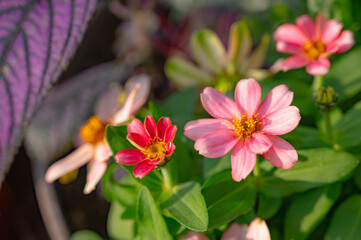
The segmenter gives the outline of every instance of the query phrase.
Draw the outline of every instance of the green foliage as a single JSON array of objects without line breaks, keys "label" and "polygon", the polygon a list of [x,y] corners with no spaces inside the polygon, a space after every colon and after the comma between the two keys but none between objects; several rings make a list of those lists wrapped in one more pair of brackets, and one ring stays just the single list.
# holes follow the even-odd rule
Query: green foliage
[{"label": "green foliage", "polygon": [[80,230],[71,235],[70,240],[102,240],[102,238],[96,233],[92,231],[88,230]]},{"label": "green foliage", "polygon": [[[121,205],[116,201],[115,201],[113,202],[112,202],[109,210],[107,222],[107,230],[109,235],[112,239],[123,240],[132,240],[134,239],[135,223],[134,219],[124,216],[126,212],[127,209]],[[135,207],[132,207],[133,213],[135,217]]]},{"label": "green foliage", "polygon": [[282,198],[267,196],[261,193],[260,193],[258,197],[258,201],[257,216],[265,220],[270,218],[276,214],[280,208],[282,204]]}]

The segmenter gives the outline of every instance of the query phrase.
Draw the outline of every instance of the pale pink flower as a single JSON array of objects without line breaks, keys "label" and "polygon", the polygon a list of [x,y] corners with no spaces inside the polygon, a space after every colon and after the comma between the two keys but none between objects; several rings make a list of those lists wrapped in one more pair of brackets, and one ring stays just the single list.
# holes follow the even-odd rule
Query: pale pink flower
[{"label": "pale pink flower", "polygon": [[125,149],[117,153],[115,157],[116,161],[119,163],[127,165],[136,165],[133,170],[133,177],[142,178],[153,170],[157,166],[159,167],[165,164],[176,148],[173,141],[177,128],[175,125],[171,125],[171,120],[167,117],[161,117],[156,125],[156,123],[152,116],[147,116],[144,121],[144,126],[139,119],[134,119],[127,127],[128,134],[126,138],[138,149]]},{"label": "pale pink flower", "polygon": [[293,55],[284,60],[282,66],[282,71],[287,71],[290,69],[298,68],[306,66],[306,71],[312,75],[324,75],[328,73],[330,67],[330,63],[329,59],[330,55],[342,53],[350,49],[354,44],[353,34],[350,30],[341,31],[344,26],[335,19],[327,20],[320,14],[318,14],[315,23],[310,16],[306,15],[301,16],[296,19],[296,25],[292,24],[284,24],[277,28],[274,34],[274,37],[277,42],[276,46],[278,51],[291,54]]},{"label": "pale pink flower", "polygon": [[184,128],[184,135],[195,141],[195,148],[202,155],[209,158],[218,158],[226,154],[233,149],[231,157],[232,172],[232,176],[235,181],[240,181],[248,176],[255,166],[256,160],[256,154],[262,154],[272,164],[277,167],[285,169],[292,168],[298,157],[296,150],[287,142],[281,138],[274,135],[283,135],[293,130],[298,124],[300,120],[299,109],[294,106],[290,106],[293,99],[293,93],[284,85],[280,85],[272,89],[261,104],[261,88],[256,80],[250,78],[239,81],[235,90],[235,102],[216,89],[209,87],[205,88],[201,96],[202,104],[206,111],[216,119],[201,119],[188,122]]},{"label": "pale pink flower", "polygon": [[[229,226],[227,230],[222,234],[221,240],[271,240],[270,234],[269,230],[265,221],[259,218],[255,218],[251,223],[249,227],[244,224],[241,225],[235,222]],[[179,239],[182,240],[207,240],[210,239],[202,233],[198,232],[190,231],[184,236]]]},{"label": "pale pink flower", "polygon": [[87,122],[80,131],[80,136],[84,142],[74,151],[62,159],[50,166],[45,176],[46,181],[50,183],[70,172],[87,164],[87,178],[84,193],[88,194],[94,190],[97,184],[101,179],[107,168],[107,161],[112,154],[110,147],[105,138],[105,132],[106,124],[115,125],[128,121],[130,117],[136,113],[146,101],[150,90],[150,81],[147,75],[137,75],[128,80],[125,86],[125,100],[123,105],[119,109],[119,102],[121,102],[122,92],[119,86],[115,85],[104,95],[100,98],[95,107],[95,116],[90,117]]}]

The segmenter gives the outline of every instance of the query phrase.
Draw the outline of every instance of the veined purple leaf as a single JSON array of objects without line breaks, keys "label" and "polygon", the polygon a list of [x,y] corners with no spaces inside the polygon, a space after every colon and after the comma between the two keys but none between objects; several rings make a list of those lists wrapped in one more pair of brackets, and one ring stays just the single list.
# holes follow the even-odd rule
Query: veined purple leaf
[{"label": "veined purple leaf", "polygon": [[95,9],[97,0],[0,0],[0,94],[1,98],[0,105],[0,184],[22,138],[24,128],[29,120],[39,102],[67,64],[77,45],[81,39],[87,23]]},{"label": "veined purple leaf", "polygon": [[32,119],[25,135],[25,144],[27,152],[32,159],[43,162],[48,163],[60,157],[70,150],[74,137],[89,116],[93,111],[95,102],[112,82],[125,82],[127,73],[131,71],[131,66],[124,67],[114,62],[109,62],[93,67],[69,79],[64,83],[57,86],[52,89],[49,95],[45,100]]}]

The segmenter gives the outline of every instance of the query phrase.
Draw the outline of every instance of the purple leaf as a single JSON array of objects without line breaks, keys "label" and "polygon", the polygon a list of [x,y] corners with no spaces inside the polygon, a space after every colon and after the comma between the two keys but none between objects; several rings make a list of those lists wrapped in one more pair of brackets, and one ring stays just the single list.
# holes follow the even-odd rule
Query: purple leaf
[{"label": "purple leaf", "polygon": [[1,98],[0,105],[0,184],[22,139],[24,128],[32,115],[36,106],[67,64],[77,45],[81,39],[87,23],[96,7],[96,0],[1,0],[0,5],[0,94]]},{"label": "purple leaf", "polygon": [[64,83],[54,88],[36,113],[27,129],[25,137],[25,144],[27,152],[32,159],[43,162],[48,163],[60,157],[70,150],[74,137],[94,109],[94,104],[97,99],[112,82],[124,82],[128,72],[132,69],[130,66],[123,67],[113,62],[109,62],[93,67],[69,79]]}]

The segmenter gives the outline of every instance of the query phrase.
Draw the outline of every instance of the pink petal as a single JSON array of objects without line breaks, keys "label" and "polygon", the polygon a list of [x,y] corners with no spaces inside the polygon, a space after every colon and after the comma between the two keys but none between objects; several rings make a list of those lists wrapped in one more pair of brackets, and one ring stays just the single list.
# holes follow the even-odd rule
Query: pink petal
[{"label": "pink petal", "polygon": [[327,19],[325,18],[324,17],[321,13],[319,13],[316,18],[316,38],[317,40],[321,38],[322,31],[324,27],[327,22]]},{"label": "pink petal", "polygon": [[118,83],[111,86],[111,87],[106,93],[102,95],[98,101],[96,103],[94,113],[98,116],[100,117],[103,122],[107,122],[109,117],[113,115],[113,114],[116,110],[117,106],[117,102],[119,95],[121,91],[121,88]]},{"label": "pink petal", "polygon": [[316,61],[313,61],[308,64],[306,68],[307,73],[308,73],[314,76],[320,75],[324,75],[328,73],[330,66],[330,62],[327,58],[321,57]]},{"label": "pink petal", "polygon": [[169,117],[161,117],[158,122],[157,125],[157,133],[159,138],[164,139],[165,135],[164,137],[166,131],[171,125],[171,119],[170,121]]},{"label": "pink petal", "polygon": [[167,150],[165,154],[167,156],[168,156],[172,154],[173,154],[173,153],[176,148],[175,144],[171,142],[169,142],[166,144],[166,148]]},{"label": "pink petal", "polygon": [[173,125],[169,127],[166,131],[164,141],[166,143],[172,142],[175,136],[175,134],[177,130],[177,126]]},{"label": "pink petal", "polygon": [[309,60],[308,61],[307,57],[300,55],[293,55],[295,56],[291,56],[285,59],[282,64],[282,70],[286,72],[287,71],[291,69],[299,68],[303,67],[307,64]]},{"label": "pink petal", "polygon": [[202,137],[197,140],[194,147],[199,153],[200,154],[206,157],[211,158],[217,158],[222,156],[229,152],[237,143],[239,140],[234,133],[228,130],[224,130],[226,131],[219,131]]},{"label": "pink petal", "polygon": [[45,178],[46,181],[50,183],[66,174],[67,173],[79,168],[91,160],[94,156],[94,150],[93,145],[87,143],[82,145],[64,158],[59,160],[50,166],[46,173]]},{"label": "pink petal", "polygon": [[261,90],[260,86],[256,80],[252,78],[248,78],[250,79],[243,79],[239,81],[236,87],[235,92],[235,100],[239,108],[242,113],[247,113],[248,117],[252,117],[256,112],[259,106],[260,101],[261,97]]},{"label": "pink petal", "polygon": [[253,153],[264,154],[262,153],[267,152],[272,145],[272,141],[265,135],[261,133],[254,133],[252,136],[252,138],[247,138],[245,142],[246,145],[248,150]]},{"label": "pink petal", "polygon": [[273,165],[279,168],[288,169],[293,167],[295,162],[297,162],[298,158],[298,156],[297,152],[291,144],[279,137],[275,136],[268,136],[269,138],[273,143],[272,147],[269,150],[263,154],[264,158],[270,162]]},{"label": "pink petal", "polygon": [[136,164],[144,160],[146,157],[140,150],[136,149],[124,149],[116,154],[115,157],[116,161],[119,163],[127,165],[131,165]]},{"label": "pink petal", "polygon": [[289,91],[288,87],[286,85],[282,84],[275,87],[271,90],[262,102],[259,107],[257,113],[259,114],[256,118],[261,119],[265,116],[271,113],[279,110],[290,105],[293,99],[293,92]]},{"label": "pink petal", "polygon": [[233,151],[231,157],[232,172],[232,176],[233,180],[239,182],[247,177],[251,172],[254,168],[256,161],[256,154],[249,151],[246,146],[241,140],[236,146]]},{"label": "pink petal", "polygon": [[315,23],[311,17],[307,15],[302,15],[296,19],[296,23],[299,28],[302,29],[302,30],[309,39],[314,40],[315,40],[316,36],[316,27]]},{"label": "pink petal", "polygon": [[145,129],[151,139],[152,139],[157,136],[157,128],[154,118],[151,116],[147,116],[144,121],[144,123]]},{"label": "pink petal", "polygon": [[239,111],[236,105],[236,103],[226,96],[221,92],[215,89],[210,87],[206,87],[201,95],[201,101],[203,106],[208,113],[214,117],[217,118],[225,119],[231,122],[235,115],[240,115]]},{"label": "pink petal", "polygon": [[129,134],[132,133],[136,133],[140,135],[149,139],[148,135],[145,130],[144,127],[143,123],[138,119],[134,118],[131,123],[127,126],[127,131]]},{"label": "pink petal", "polygon": [[132,145],[140,149],[142,149],[146,147],[146,146],[149,141],[149,139],[148,135],[140,135],[136,133],[128,133],[127,137],[125,138],[130,141]]},{"label": "pink petal", "polygon": [[292,54],[300,54],[304,52],[304,48],[303,50],[302,46],[295,44],[284,42],[278,42],[277,41],[276,46],[277,51]]},{"label": "pink petal", "polygon": [[133,172],[134,177],[142,179],[140,178],[142,178],[149,173],[155,168],[155,164],[153,164],[149,161],[146,160],[139,163],[134,167]]},{"label": "pink petal", "polygon": [[253,220],[250,225],[246,236],[246,239],[253,240],[271,240],[270,234],[269,230],[265,221],[259,218],[257,218]]},{"label": "pink petal", "polygon": [[233,129],[231,125],[228,121],[221,119],[198,119],[200,120],[191,121],[186,124],[184,128],[184,135],[189,138],[195,141],[199,138],[217,131],[224,130],[228,129],[231,130]]},{"label": "pink petal", "polygon": [[247,240],[246,237],[247,232],[248,230],[248,226],[244,224],[241,225],[236,222],[233,222],[223,234],[221,238],[221,240]]},{"label": "pink petal", "polygon": [[336,20],[333,19],[328,21],[327,22],[324,27],[321,34],[321,41],[326,45],[331,42],[335,40],[340,34],[341,31],[343,27],[343,25]]},{"label": "pink petal", "polygon": [[95,162],[95,161],[90,164],[88,164],[87,169],[87,178],[85,186],[83,192],[84,194],[88,194],[95,190],[96,186],[98,183],[102,178],[107,168],[107,162]]},{"label": "pink petal", "polygon": [[150,81],[149,77],[145,74],[141,74],[132,77],[126,82],[125,87],[126,90],[129,94],[135,88],[138,83],[140,87],[137,90],[133,105],[132,104],[131,113],[133,115],[135,115],[138,111],[145,103],[146,102],[150,92]]},{"label": "pink petal", "polygon": [[297,107],[293,106],[289,106],[281,109],[270,114],[265,117],[261,120],[261,131],[264,133],[272,135],[280,135],[285,134],[291,131],[296,128],[301,118],[299,113],[299,109]]},{"label": "pink petal", "polygon": [[104,141],[99,143],[95,146],[95,153],[94,160],[98,162],[105,162],[112,156],[112,152],[108,143]]},{"label": "pink petal", "polygon": [[189,231],[188,233],[180,238],[180,240],[208,240],[210,239],[203,234],[204,233],[199,232]]},{"label": "pink petal", "polygon": [[283,24],[277,28],[274,34],[274,37],[277,42],[284,42],[297,45],[302,46],[307,42],[311,40],[303,33],[303,31],[298,26],[291,24]]},{"label": "pink petal", "polygon": [[115,125],[117,125],[125,122],[128,121],[131,115],[132,109],[135,99],[137,92],[140,87],[140,85],[136,85],[135,87],[130,93],[127,97],[124,104],[120,110],[119,110],[112,116],[110,124]]},{"label": "pink petal", "polygon": [[353,34],[351,31],[345,30],[347,31],[343,31],[339,37],[328,46],[328,48],[338,47],[336,53],[342,53],[347,51],[353,46],[355,42],[354,39]]}]

